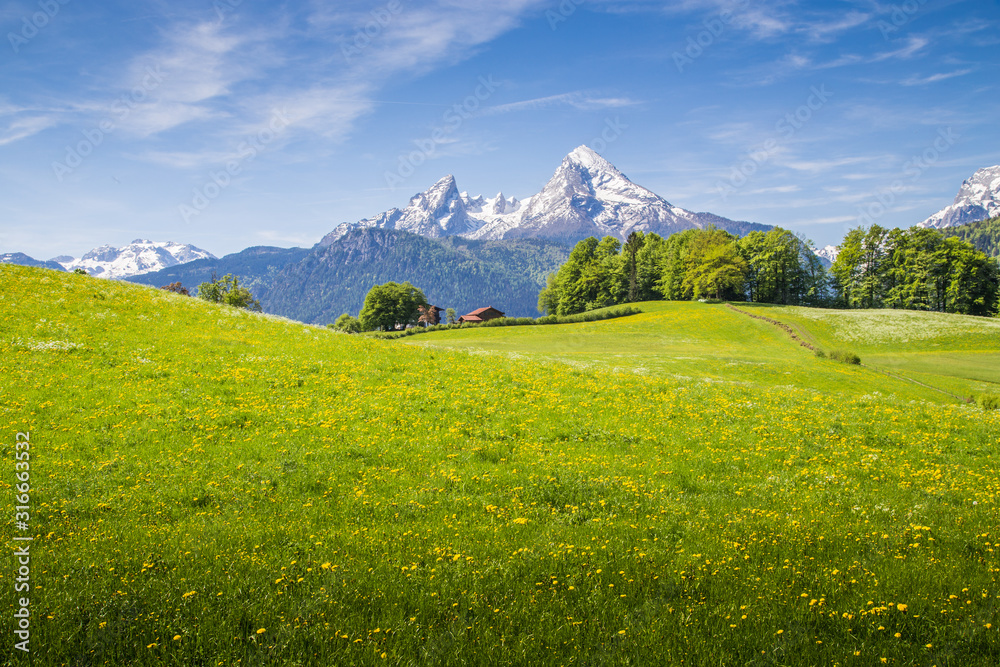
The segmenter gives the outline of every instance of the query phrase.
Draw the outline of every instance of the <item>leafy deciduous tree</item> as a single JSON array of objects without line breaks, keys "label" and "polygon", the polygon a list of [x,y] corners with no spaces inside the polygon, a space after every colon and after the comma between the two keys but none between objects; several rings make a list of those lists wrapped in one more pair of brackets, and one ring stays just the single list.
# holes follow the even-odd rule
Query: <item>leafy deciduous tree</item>
[{"label": "leafy deciduous tree", "polygon": [[418,306],[427,306],[427,301],[422,291],[407,282],[402,283],[389,282],[372,287],[367,294],[359,317],[362,328],[367,331],[374,330],[393,330],[399,325],[415,323],[418,313]]},{"label": "leafy deciduous tree", "polygon": [[259,301],[253,298],[251,291],[239,284],[239,278],[227,273],[222,279],[218,278],[213,274],[212,282],[204,282],[199,285],[197,296],[202,299],[215,303],[219,303],[254,311],[260,311],[261,307]]}]

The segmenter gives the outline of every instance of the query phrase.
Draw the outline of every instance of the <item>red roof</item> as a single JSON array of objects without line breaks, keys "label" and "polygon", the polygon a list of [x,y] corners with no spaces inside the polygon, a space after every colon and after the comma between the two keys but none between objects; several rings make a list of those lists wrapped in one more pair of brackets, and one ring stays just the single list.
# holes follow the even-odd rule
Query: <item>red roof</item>
[{"label": "red roof", "polygon": [[500,311],[491,306],[487,306],[489,307],[480,308],[473,311],[469,313],[466,317],[475,316],[479,315],[487,311],[491,310],[495,310],[503,315],[502,311]]},{"label": "red roof", "polygon": [[468,315],[463,316],[459,319],[461,319],[465,321],[481,321],[483,320],[479,317],[475,315],[470,314]]}]

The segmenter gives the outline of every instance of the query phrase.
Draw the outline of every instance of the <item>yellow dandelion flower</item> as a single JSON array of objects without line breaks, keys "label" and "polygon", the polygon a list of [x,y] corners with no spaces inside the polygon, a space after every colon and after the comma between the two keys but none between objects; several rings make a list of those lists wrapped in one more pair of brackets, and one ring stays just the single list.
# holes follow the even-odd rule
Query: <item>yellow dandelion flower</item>
[{"label": "yellow dandelion flower", "polygon": [[256,631],[256,634],[262,634],[266,632],[266,628],[261,628]]}]

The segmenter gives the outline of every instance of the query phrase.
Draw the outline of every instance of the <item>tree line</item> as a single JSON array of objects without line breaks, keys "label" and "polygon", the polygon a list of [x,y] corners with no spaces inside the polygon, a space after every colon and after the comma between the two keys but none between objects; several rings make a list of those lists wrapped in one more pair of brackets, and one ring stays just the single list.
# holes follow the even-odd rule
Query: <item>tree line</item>
[{"label": "tree line", "polygon": [[938,230],[918,228],[886,230],[876,224],[866,230],[861,228],[850,230],[841,245],[839,254],[831,269],[840,303],[847,308],[891,308],[934,311],[984,316],[997,315],[1000,274],[997,262],[957,236],[946,236]]},{"label": "tree line", "polygon": [[876,226],[851,230],[842,242],[840,254],[829,272],[812,250],[810,242],[782,228],[751,232],[741,238],[715,228],[688,230],[663,238],[654,233],[632,232],[624,243],[612,236],[580,240],[558,271],[549,275],[538,300],[538,311],[562,316],[635,301],[715,299],[819,307],[858,308],[906,308],[979,315],[995,315],[998,309],[998,264],[964,240],[929,229],[886,230]]}]

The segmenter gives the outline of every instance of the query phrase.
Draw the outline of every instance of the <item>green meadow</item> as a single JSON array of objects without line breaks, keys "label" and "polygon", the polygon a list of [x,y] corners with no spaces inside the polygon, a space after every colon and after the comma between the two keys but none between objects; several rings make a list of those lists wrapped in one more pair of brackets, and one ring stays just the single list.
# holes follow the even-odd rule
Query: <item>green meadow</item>
[{"label": "green meadow", "polygon": [[[30,657],[15,650],[12,629],[0,644],[2,664],[81,665],[996,665],[1000,660],[1000,511],[1000,414],[957,399],[995,389],[1000,345],[992,320],[928,314],[864,314],[768,307],[766,315],[798,327],[814,345],[855,350],[866,366],[852,366],[817,357],[778,328],[714,304],[646,303],[641,315],[584,324],[451,330],[392,341],[339,333],[134,285],[0,264],[0,446],[8,555],[0,570],[0,599],[9,627],[25,593],[15,593],[14,536],[30,536]],[[15,524],[15,439],[18,432],[30,433],[30,518],[26,529]]]}]

